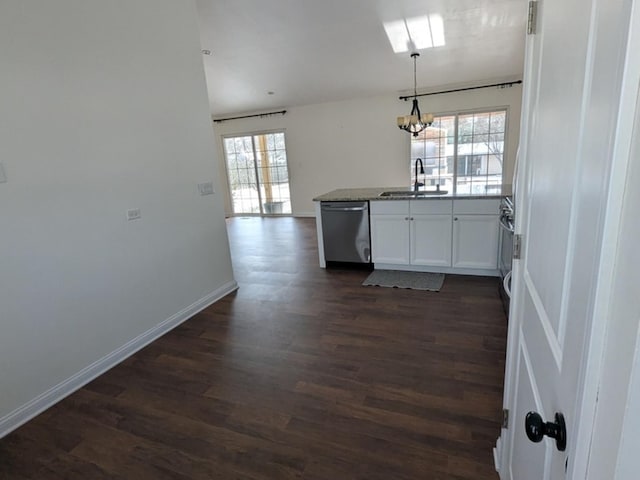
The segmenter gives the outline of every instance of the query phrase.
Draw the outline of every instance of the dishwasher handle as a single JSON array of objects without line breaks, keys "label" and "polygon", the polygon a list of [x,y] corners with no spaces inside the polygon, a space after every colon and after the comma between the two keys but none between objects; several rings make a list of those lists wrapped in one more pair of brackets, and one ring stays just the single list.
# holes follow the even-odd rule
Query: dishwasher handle
[{"label": "dishwasher handle", "polygon": [[366,209],[363,207],[343,207],[339,208],[333,207],[335,208],[329,207],[323,207],[323,210],[328,211],[363,211]]},{"label": "dishwasher handle", "polygon": [[366,211],[367,209],[366,205],[364,206],[344,207],[340,206],[340,207],[336,206],[322,205],[321,208],[324,211],[347,212]]}]

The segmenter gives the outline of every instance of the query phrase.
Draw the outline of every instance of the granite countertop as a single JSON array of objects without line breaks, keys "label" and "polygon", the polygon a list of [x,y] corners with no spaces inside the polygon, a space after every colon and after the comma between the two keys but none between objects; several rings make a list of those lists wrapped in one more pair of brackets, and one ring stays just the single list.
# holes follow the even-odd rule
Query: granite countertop
[{"label": "granite countertop", "polygon": [[511,195],[512,191],[511,185],[500,185],[499,192],[493,193],[487,195],[471,194],[453,194],[450,192],[444,195],[421,195],[416,197],[412,195],[402,196],[387,196],[381,197],[380,194],[386,191],[408,191],[408,187],[388,187],[356,188],[338,189],[315,197],[312,201],[352,201],[385,200],[394,201],[392,200],[423,199],[477,199],[500,198],[506,195]]}]

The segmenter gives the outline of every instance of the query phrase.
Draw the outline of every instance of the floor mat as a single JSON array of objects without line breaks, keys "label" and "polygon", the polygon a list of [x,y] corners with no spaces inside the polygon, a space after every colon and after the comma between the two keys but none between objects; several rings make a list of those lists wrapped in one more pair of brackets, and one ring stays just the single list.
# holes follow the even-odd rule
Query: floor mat
[{"label": "floor mat", "polygon": [[390,270],[374,270],[361,285],[368,286],[376,286],[415,289],[433,291],[439,291],[443,284],[445,278],[445,274],[439,273],[415,272]]}]

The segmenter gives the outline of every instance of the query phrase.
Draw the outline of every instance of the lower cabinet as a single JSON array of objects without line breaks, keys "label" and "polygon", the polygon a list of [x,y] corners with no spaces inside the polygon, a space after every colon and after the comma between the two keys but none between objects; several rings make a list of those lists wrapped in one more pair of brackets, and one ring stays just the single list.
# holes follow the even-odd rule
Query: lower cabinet
[{"label": "lower cabinet", "polygon": [[497,269],[497,263],[499,231],[498,217],[491,215],[467,215],[459,214],[453,217],[453,229],[452,267],[457,268],[488,269]]},{"label": "lower cabinet", "polygon": [[477,200],[453,200],[453,225],[452,268],[481,269],[497,269],[497,263],[499,236],[499,199],[481,199]]},{"label": "lower cabinet", "polygon": [[408,205],[407,208],[407,214],[400,214],[370,215],[371,244],[372,248],[372,261],[375,263],[381,263],[403,265],[408,265],[410,260],[409,249],[409,228]]},{"label": "lower cabinet", "polygon": [[373,263],[403,265],[444,266],[451,266],[451,200],[409,200],[396,201],[370,201],[370,217],[372,252]]},{"label": "lower cabinet", "polygon": [[441,214],[413,214],[410,218],[410,265],[437,266],[442,266],[447,267],[451,265],[451,254],[452,250],[451,235],[451,215]]},{"label": "lower cabinet", "polygon": [[390,265],[441,268],[447,270],[481,271],[485,274],[497,270],[498,236],[498,199],[473,199],[467,200],[433,199],[423,200],[387,200],[370,202],[370,221],[372,256],[373,262],[379,265]]}]

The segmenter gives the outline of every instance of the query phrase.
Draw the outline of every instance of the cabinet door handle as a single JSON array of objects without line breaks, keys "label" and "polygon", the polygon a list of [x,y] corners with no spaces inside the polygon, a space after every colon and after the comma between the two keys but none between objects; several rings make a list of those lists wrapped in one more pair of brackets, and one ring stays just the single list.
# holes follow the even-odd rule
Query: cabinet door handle
[{"label": "cabinet door handle", "polygon": [[403,219],[408,220],[409,220],[409,217],[406,217]]},{"label": "cabinet door handle", "polygon": [[454,217],[454,221],[458,221],[458,217]]},{"label": "cabinet door handle", "polygon": [[412,217],[410,217],[410,220],[412,221],[415,219]]}]

